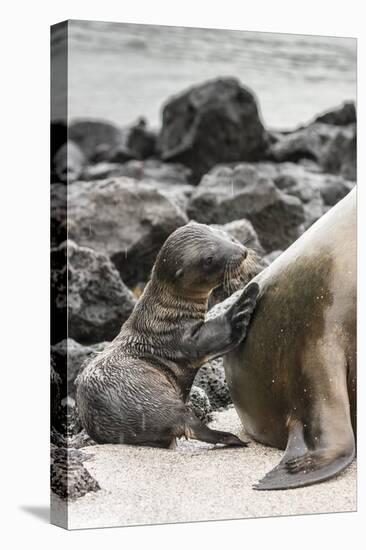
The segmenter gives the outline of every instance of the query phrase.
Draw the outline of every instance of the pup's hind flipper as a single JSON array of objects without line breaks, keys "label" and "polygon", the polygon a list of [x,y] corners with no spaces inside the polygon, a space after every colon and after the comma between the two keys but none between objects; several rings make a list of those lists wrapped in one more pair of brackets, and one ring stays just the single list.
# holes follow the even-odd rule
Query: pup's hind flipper
[{"label": "pup's hind flipper", "polygon": [[243,441],[238,437],[232,433],[213,429],[210,428],[204,424],[192,414],[187,419],[184,435],[188,438],[191,438],[213,444],[221,444],[227,446],[244,447],[249,446],[247,442]]}]

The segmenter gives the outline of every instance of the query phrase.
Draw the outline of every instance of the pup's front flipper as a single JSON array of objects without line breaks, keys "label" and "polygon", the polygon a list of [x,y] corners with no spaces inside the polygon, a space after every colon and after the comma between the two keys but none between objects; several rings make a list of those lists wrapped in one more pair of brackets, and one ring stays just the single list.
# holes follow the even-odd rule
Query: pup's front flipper
[{"label": "pup's front flipper", "polygon": [[197,323],[190,327],[183,336],[182,341],[182,347],[185,357],[192,360],[197,359],[201,359],[207,361],[223,355],[234,349],[245,337],[250,319],[255,307],[259,291],[259,286],[255,281],[247,285],[238,299],[225,313],[213,319],[203,322]]},{"label": "pup's front flipper", "polygon": [[259,292],[259,285],[255,282],[253,282],[246,286],[239,298],[238,298],[225,314],[227,317],[232,329],[233,335],[233,339],[237,345],[245,338],[250,320],[252,314],[255,308],[257,299]]}]

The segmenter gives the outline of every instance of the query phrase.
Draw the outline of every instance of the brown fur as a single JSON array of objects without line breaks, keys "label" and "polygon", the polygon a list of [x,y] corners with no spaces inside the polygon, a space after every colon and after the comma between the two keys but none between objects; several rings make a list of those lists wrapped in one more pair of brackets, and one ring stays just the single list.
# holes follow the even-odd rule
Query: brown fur
[{"label": "brown fur", "polygon": [[251,312],[254,308],[258,289],[257,285],[250,287],[226,314],[213,321],[205,322],[208,298],[211,291],[226,280],[228,285],[232,277],[245,276],[248,252],[242,245],[223,232],[201,224],[191,223],[174,232],[167,240],[159,253],[152,271],[151,278],[130,317],[122,327],[121,332],[102,354],[93,359],[80,376],[78,382],[77,399],[82,424],[91,437],[101,443],[125,443],[169,447],[175,437],[186,435],[207,441],[236,445],[244,445],[235,435],[208,429],[196,418],[186,403],[197,369],[206,361],[232,349],[244,339]]}]

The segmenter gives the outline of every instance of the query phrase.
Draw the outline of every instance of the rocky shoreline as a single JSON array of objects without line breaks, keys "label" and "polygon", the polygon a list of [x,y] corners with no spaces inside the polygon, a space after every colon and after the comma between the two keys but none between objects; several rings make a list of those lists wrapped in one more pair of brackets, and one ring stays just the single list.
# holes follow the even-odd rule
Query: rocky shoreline
[{"label": "rocky shoreline", "polygon": [[[75,381],[83,366],[115,337],[132,310],[147,281],[157,253],[165,240],[175,229],[191,220],[219,226],[257,252],[261,270],[298,238],[306,229],[349,192],[356,183],[356,106],[349,102],[315,118],[312,122],[291,132],[274,132],[266,129],[261,121],[255,95],[233,78],[210,80],[169,100],[164,107],[160,132],[152,132],[143,119],[128,129],[103,121],[75,121],[67,128],[63,120],[53,123],[51,129],[51,268],[52,336],[51,359],[52,488],[60,497],[73,499],[99,488],[92,476],[85,474],[80,448],[93,443],[83,432],[78,421],[75,400]],[[191,393],[191,404],[198,415],[207,422],[211,420],[213,412],[224,409],[231,403],[221,359],[201,368]],[[210,305],[226,297],[218,290]]]}]

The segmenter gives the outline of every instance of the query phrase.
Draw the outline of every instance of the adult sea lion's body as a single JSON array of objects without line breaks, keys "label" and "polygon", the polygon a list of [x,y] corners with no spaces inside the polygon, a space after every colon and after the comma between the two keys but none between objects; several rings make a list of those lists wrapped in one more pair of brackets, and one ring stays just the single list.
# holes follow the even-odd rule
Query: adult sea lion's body
[{"label": "adult sea lion's body", "polygon": [[121,332],[102,354],[94,358],[78,377],[77,400],[81,422],[89,435],[99,443],[121,443],[165,447],[170,447],[177,437],[186,436],[212,443],[221,443],[227,445],[247,445],[233,434],[210,429],[197,419],[186,403],[197,369],[205,362],[231,350],[241,342],[245,335],[250,316],[254,308],[259,285],[249,285],[228,311],[216,319],[205,322],[208,298],[212,289],[246,273],[253,263],[245,247],[221,231],[201,224],[191,223],[174,232],[163,245],[153,269],[151,278],[130,317],[122,327]]},{"label": "adult sea lion's body", "polygon": [[245,341],[224,358],[226,376],[235,406],[246,430],[253,438],[264,444],[287,449],[279,465],[262,479],[255,488],[260,489],[282,489],[307,485],[327,479],[343,469],[353,460],[355,453],[356,399],[356,191],[354,190],[315,224],[271,265],[254,279],[260,286],[259,298]]}]

